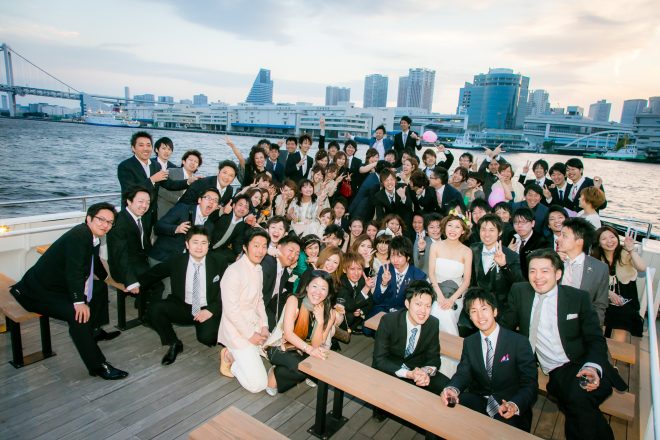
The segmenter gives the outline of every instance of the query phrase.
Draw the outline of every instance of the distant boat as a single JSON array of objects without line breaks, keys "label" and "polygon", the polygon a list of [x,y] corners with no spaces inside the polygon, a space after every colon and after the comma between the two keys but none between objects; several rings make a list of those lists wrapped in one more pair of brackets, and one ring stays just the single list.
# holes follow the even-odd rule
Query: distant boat
[{"label": "distant boat", "polygon": [[92,125],[104,126],[127,127],[136,128],[141,126],[139,121],[132,120],[119,113],[113,112],[111,113],[97,113],[86,115],[84,118],[85,123]]},{"label": "distant boat", "polygon": [[637,148],[635,146],[631,146],[624,149],[615,150],[611,150],[604,153],[588,153],[584,154],[584,157],[589,158],[595,158],[611,160],[631,161],[636,162],[646,162],[646,156],[638,152]]},{"label": "distant boat", "polygon": [[462,137],[457,139],[452,143],[452,147],[454,148],[468,150],[481,150],[483,149],[482,145],[473,142],[469,139],[469,135],[468,131],[465,131]]}]

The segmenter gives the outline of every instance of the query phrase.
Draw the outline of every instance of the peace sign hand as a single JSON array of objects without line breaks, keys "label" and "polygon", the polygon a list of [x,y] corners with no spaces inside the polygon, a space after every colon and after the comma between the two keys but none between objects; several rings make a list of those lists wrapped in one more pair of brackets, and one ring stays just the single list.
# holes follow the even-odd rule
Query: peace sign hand
[{"label": "peace sign hand", "polygon": [[501,267],[505,266],[506,264],[506,257],[502,249],[502,243],[503,242],[499,241],[496,244],[496,251],[494,255],[494,260],[497,265]]},{"label": "peace sign hand", "polygon": [[521,173],[526,175],[529,171],[531,163],[531,162],[529,159],[524,166]]},{"label": "peace sign hand", "polygon": [[547,185],[544,185],[543,190],[543,194],[546,199],[550,199],[551,197],[551,193]]},{"label": "peace sign hand", "polygon": [[388,285],[391,279],[391,274],[389,268],[389,263],[384,266],[383,267],[383,274],[381,280],[381,284],[384,286]]}]

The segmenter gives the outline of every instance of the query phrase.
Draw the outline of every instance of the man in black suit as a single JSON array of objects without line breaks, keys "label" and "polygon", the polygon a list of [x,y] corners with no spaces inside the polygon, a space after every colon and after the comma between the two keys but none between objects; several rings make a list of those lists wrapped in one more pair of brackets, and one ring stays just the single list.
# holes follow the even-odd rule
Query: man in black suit
[{"label": "man in black suit", "polygon": [[431,148],[427,148],[422,155],[422,162],[425,166],[425,168],[420,168],[429,179],[434,168],[437,166],[443,167],[447,170],[450,168],[454,161],[454,157],[450,150],[446,149],[444,145],[440,144],[436,144],[436,149],[438,153],[443,153],[446,159],[437,163],[437,153]]},{"label": "man in black suit", "polygon": [[[235,197],[231,205],[225,206],[225,213],[215,220],[211,236],[211,252],[217,254],[229,264],[233,263],[241,252],[243,247],[243,239],[246,231],[251,227],[251,223],[254,223],[254,215],[249,213],[251,204],[248,195],[244,193]],[[232,210],[227,212],[230,206]]]},{"label": "man in black suit", "polygon": [[605,311],[609,305],[609,268],[607,264],[589,255],[585,251],[591,247],[595,237],[595,231],[593,225],[583,218],[574,217],[565,220],[557,241],[557,250],[564,263],[564,271],[561,284],[578,288],[588,293],[592,306],[598,315],[600,324],[604,324]]},{"label": "man in black suit", "polygon": [[515,252],[502,245],[501,238],[503,224],[496,214],[487,214],[480,218],[476,226],[479,232],[480,242],[475,243],[470,246],[473,254],[471,285],[475,287],[479,287],[494,295],[497,301],[496,306],[500,311],[504,311],[508,303],[507,296],[512,284],[524,280],[520,267],[520,258]]},{"label": "man in black suit", "polygon": [[218,209],[220,196],[216,188],[210,187],[203,192],[197,200],[195,205],[177,204],[164,216],[156,223],[155,230],[157,237],[156,241],[149,253],[152,265],[167,261],[172,257],[185,252],[185,235],[191,227],[197,225],[204,226],[210,234],[213,232],[215,223],[218,219],[219,213]]},{"label": "man in black suit", "polygon": [[284,180],[285,174],[284,170],[286,165],[278,161],[280,155],[279,144],[271,144],[269,147],[268,159],[266,163],[266,170],[271,173],[273,180],[281,184]]},{"label": "man in black suit", "polygon": [[[566,163],[566,174],[572,183],[570,189],[568,189],[568,199],[566,208],[576,212],[580,212],[579,199],[580,193],[584,188],[594,186],[605,192],[600,176],[593,179],[583,176],[584,166],[581,160],[577,158],[571,158]],[[607,208],[607,200],[600,206],[599,210]]]},{"label": "man in black suit", "polygon": [[521,271],[523,276],[527,280],[528,256],[532,251],[543,248],[551,248],[552,246],[542,235],[534,232],[535,220],[534,214],[530,208],[523,207],[518,209],[514,212],[513,219],[514,229],[516,233],[508,245],[509,249],[515,252],[519,255]]},{"label": "man in black suit", "polygon": [[342,328],[346,329],[346,325],[354,332],[361,332],[365,316],[370,311],[372,304],[372,300],[371,295],[375,286],[375,277],[367,278],[363,269],[364,260],[361,256],[353,252],[349,252],[343,255],[342,262],[342,268],[343,274],[340,279],[341,283],[337,295],[337,300],[338,304],[342,298],[345,311],[346,322],[342,324]]},{"label": "man in black suit", "polygon": [[302,134],[299,139],[299,143],[300,147],[298,151],[288,155],[286,163],[285,172],[286,177],[298,182],[302,179],[307,179],[311,176],[310,172],[314,161],[312,156],[308,155],[309,150],[312,144],[312,140],[311,136],[307,134]]},{"label": "man in black suit", "polygon": [[10,288],[10,292],[26,310],[66,321],[69,326],[69,333],[90,375],[112,380],[125,378],[129,373],[115,368],[107,362],[95,340],[93,332],[99,316],[99,309],[107,306],[107,291],[105,297],[97,297],[92,287],[94,276],[101,280],[108,280],[109,278],[99,257],[100,239],[111,229],[115,219],[115,207],[108,203],[98,203],[89,207],[85,222],[72,228],[53,243],[49,248],[25,274],[19,282]]},{"label": "man in black suit", "polygon": [[400,124],[401,132],[395,134],[393,148],[397,153],[397,157],[401,158],[404,150],[421,150],[421,139],[417,133],[409,129],[412,123],[412,119],[407,116],[403,116],[400,120]]},{"label": "man in black suit", "polygon": [[185,245],[188,253],[177,255],[166,263],[158,264],[140,277],[142,285],[148,286],[166,277],[171,277],[172,294],[164,300],[154,301],[149,307],[148,318],[153,328],[160,337],[162,345],[169,347],[162,360],[162,365],[169,365],[175,362],[177,355],[184,349],[171,324],[194,325],[198,342],[213,347],[216,343],[221,316],[221,305],[219,287],[221,279],[227,266],[208,253],[209,247],[209,234],[204,227],[195,225],[190,228],[186,234]]},{"label": "man in black suit", "polygon": [[347,155],[346,166],[351,179],[352,196],[356,195],[362,182],[363,177],[359,171],[363,164],[362,160],[356,157],[355,156],[357,149],[357,143],[353,140],[349,139],[345,141],[344,147],[344,151]]},{"label": "man in black suit", "polygon": [[439,322],[436,318],[430,315],[431,304],[436,300],[436,294],[429,282],[422,280],[411,281],[406,290],[405,308],[395,312],[388,313],[381,319],[375,338],[372,367],[391,375],[396,376],[416,386],[422,387],[435,394],[439,394],[449,381],[446,376],[439,372],[440,366]]},{"label": "man in black suit", "polygon": [[559,407],[565,415],[565,433],[567,440],[588,439],[614,439],[611,428],[599,409],[599,405],[612,394],[612,387],[624,392],[627,387],[616,370],[608,361],[607,345],[596,314],[591,305],[587,292],[567,286],[557,285],[563,274],[563,263],[558,254],[550,249],[543,249],[532,253],[529,258],[529,283],[514,283],[509,296],[509,307],[499,323],[512,330],[518,328],[520,333],[529,339],[543,373],[549,375],[547,394],[557,399]]},{"label": "man in black suit", "polygon": [[451,186],[447,184],[449,176],[446,169],[438,166],[433,170],[429,179],[429,187],[425,189],[420,204],[425,213],[437,212],[444,216],[446,216],[452,206],[459,205],[465,212],[465,207],[461,193]]},{"label": "man in black suit", "polygon": [[278,162],[285,166],[289,155],[296,152],[297,148],[298,139],[295,137],[289,137],[284,141],[280,140],[277,144],[281,147],[284,143],[285,148],[282,152],[281,150],[278,158]]},{"label": "man in black suit", "polygon": [[552,180],[546,177],[548,170],[549,164],[543,159],[539,159],[533,163],[532,167],[533,173],[533,177],[526,180],[526,177],[529,170],[530,162],[529,160],[523,168],[522,172],[519,177],[518,181],[525,186],[533,184],[537,184],[540,188],[549,187],[553,184]]},{"label": "man in black suit", "polygon": [[549,174],[552,181],[552,184],[544,188],[544,194],[543,203],[547,206],[554,205],[558,205],[565,208],[570,205],[569,194],[572,185],[566,181],[566,167],[564,163],[556,162],[549,170]]},{"label": "man in black suit", "polygon": [[301,248],[301,243],[295,234],[289,234],[280,239],[277,245],[277,258],[267,254],[262,260],[261,264],[263,275],[263,300],[268,320],[268,325],[270,332],[274,329],[280,317],[285,304],[289,296],[293,294],[293,287],[292,272],[297,264]]},{"label": "man in black suit", "polygon": [[117,173],[122,195],[122,208],[126,206],[126,200],[123,195],[137,187],[150,189],[151,201],[150,212],[152,216],[156,212],[158,189],[161,186],[172,191],[186,189],[189,183],[196,179],[193,177],[187,180],[168,180],[168,170],[162,169],[158,161],[154,161],[150,160],[152,149],[152,138],[150,134],[142,131],[138,131],[131,136],[131,149],[135,155],[119,163]]},{"label": "man in black suit", "polygon": [[238,172],[238,167],[232,160],[224,160],[219,163],[217,176],[209,176],[195,181],[181,197],[178,203],[183,204],[192,205],[196,204],[198,200],[208,188],[216,188],[220,195],[220,207],[226,206],[232,199],[235,194],[231,185],[235,178]]},{"label": "man in black suit", "polygon": [[476,411],[526,431],[530,431],[532,419],[532,407],[537,399],[538,379],[536,363],[528,338],[498,325],[495,319],[499,315],[494,295],[480,288],[470,288],[465,297],[465,307],[473,324],[479,331],[465,338],[460,362],[456,372],[441,395],[444,404],[448,405],[452,400]]},{"label": "man in black suit", "polygon": [[402,217],[408,226],[412,219],[412,200],[406,195],[406,185],[402,184],[397,190],[396,174],[392,169],[386,168],[380,172],[379,176],[382,188],[375,193],[373,203],[376,214],[376,219],[380,221],[389,214],[396,214]]},{"label": "man in black suit", "polygon": [[503,158],[499,158],[501,159],[487,157],[481,164],[478,171],[483,177],[483,183],[482,188],[487,199],[491,195],[492,186],[498,181],[499,168],[500,164],[506,162]]}]

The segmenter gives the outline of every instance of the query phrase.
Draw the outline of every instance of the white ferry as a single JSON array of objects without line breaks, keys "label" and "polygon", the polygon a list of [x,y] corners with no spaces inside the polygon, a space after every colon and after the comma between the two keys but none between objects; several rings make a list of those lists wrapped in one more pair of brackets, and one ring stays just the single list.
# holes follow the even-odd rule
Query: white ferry
[{"label": "white ferry", "polygon": [[84,118],[85,123],[92,125],[105,126],[126,127],[135,128],[140,127],[140,121],[132,120],[120,113],[114,112],[110,113],[95,113],[87,115]]}]

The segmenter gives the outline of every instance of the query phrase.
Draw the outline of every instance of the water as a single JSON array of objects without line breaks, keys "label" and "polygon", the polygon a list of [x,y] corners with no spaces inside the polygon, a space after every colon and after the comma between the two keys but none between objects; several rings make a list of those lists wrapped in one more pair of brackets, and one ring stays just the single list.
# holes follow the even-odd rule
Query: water
[{"label": "water", "polygon": [[[0,119],[0,161],[3,165],[3,171],[0,175],[0,200],[4,201],[119,192],[119,186],[116,175],[117,165],[131,155],[130,138],[135,129],[37,121]],[[660,169],[659,165],[583,158],[586,176],[599,175],[603,180],[608,200],[608,207],[602,214],[634,217],[652,222],[657,233],[660,226],[660,197],[654,175]],[[151,130],[154,141],[163,136],[170,137],[176,145],[171,160],[175,164],[187,149],[198,149],[203,155],[202,175],[216,175],[218,161],[235,156],[224,142],[224,135],[160,130]],[[80,209],[80,202],[59,202],[18,207],[0,207],[0,218],[57,212],[69,209]],[[535,153],[513,153],[506,156],[518,172],[528,159],[533,161],[543,156]],[[247,158],[249,150],[260,138],[235,136],[233,140]],[[567,160],[569,156],[545,154],[544,158],[550,163]],[[367,148],[361,145],[357,155],[362,157]],[[483,159],[483,154],[477,154],[478,161]],[[462,151],[455,150],[456,159]]]}]

